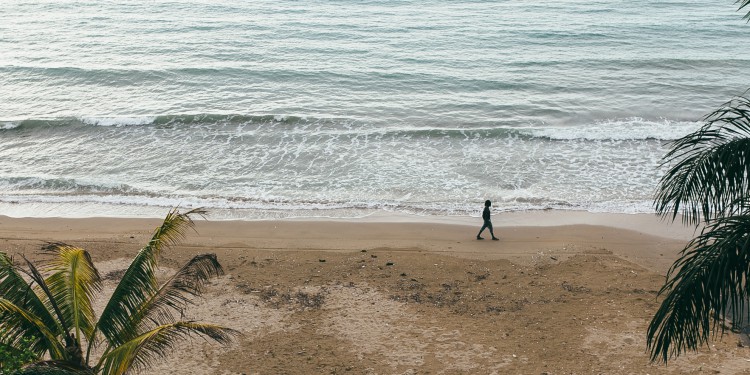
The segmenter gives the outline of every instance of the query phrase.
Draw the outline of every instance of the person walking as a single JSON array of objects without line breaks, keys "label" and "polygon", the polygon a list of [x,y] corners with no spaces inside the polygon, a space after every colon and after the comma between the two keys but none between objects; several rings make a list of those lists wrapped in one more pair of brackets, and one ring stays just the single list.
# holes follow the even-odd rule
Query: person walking
[{"label": "person walking", "polygon": [[499,240],[499,238],[495,237],[492,224],[490,218],[490,209],[491,203],[490,199],[485,201],[485,206],[483,211],[482,216],[484,223],[477,235],[477,240],[482,240],[484,239],[481,235],[485,228],[488,228],[493,240]]}]

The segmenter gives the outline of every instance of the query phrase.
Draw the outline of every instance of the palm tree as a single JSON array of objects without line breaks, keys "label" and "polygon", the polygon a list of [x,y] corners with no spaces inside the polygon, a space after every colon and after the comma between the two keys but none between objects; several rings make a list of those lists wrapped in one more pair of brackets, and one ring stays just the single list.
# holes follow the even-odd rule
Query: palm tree
[{"label": "palm tree", "polygon": [[[707,343],[712,335],[724,331],[724,314],[730,314],[736,326],[741,326],[746,320],[750,272],[750,100],[739,96],[707,116],[705,124],[697,131],[673,142],[662,163],[669,168],[660,182],[655,199],[657,213],[674,220],[681,214],[685,223],[706,225],[700,235],[688,243],[667,274],[667,281],[658,294],[666,296],[648,327],[647,338],[652,360],[666,362],[672,357]],[[743,8],[750,0],[744,0]]]},{"label": "palm tree", "polygon": [[[46,373],[118,374],[145,369],[156,360],[165,356],[176,343],[191,335],[202,336],[222,344],[230,343],[237,331],[215,325],[176,319],[193,297],[200,295],[208,279],[220,275],[223,271],[214,254],[197,255],[162,284],[158,283],[155,275],[162,250],[183,238],[185,229],[193,226],[191,215],[202,215],[206,212],[199,208],[182,214],[173,208],[155,231],[148,244],[138,252],[97,320],[91,303],[101,288],[101,278],[88,252],[80,248],[61,243],[48,243],[42,250],[51,256],[38,267],[24,257],[25,267],[15,265],[7,253],[0,254],[0,343],[13,347],[22,343],[41,358],[46,356],[47,360],[35,362],[31,367],[46,368]],[[91,357],[96,346],[98,358]]]}]

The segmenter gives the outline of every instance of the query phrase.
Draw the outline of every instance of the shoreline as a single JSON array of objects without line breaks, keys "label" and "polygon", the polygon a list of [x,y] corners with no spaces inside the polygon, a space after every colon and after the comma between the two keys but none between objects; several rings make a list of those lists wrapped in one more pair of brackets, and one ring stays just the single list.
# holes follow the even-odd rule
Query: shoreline
[{"label": "shoreline", "polygon": [[[499,212],[492,212],[492,220],[495,227],[579,225],[597,225],[632,230],[656,236],[677,239],[691,239],[700,232],[696,228],[683,225],[678,217],[673,223],[663,219],[652,213],[620,213],[592,212],[580,210],[566,210],[548,209],[546,210],[534,210]],[[214,218],[210,208],[206,220],[213,222],[339,222],[366,223],[424,223],[471,226],[481,226],[481,219],[479,215],[471,216],[450,216],[422,215],[383,211],[381,210],[362,216],[352,217],[305,216],[299,217],[243,219],[239,218]],[[159,220],[171,209],[166,207],[159,210],[163,215],[134,215],[112,216],[108,215],[72,216],[68,217],[56,215],[44,216],[14,215],[0,214],[0,219],[45,220],[51,219],[68,220],[152,220]],[[180,208],[182,212],[191,208]]]},{"label": "shoreline", "polygon": [[[496,234],[502,241],[477,241],[475,237],[481,225],[480,218],[428,217],[409,215],[381,215],[355,219],[215,220],[194,217],[196,231],[189,231],[184,244],[177,247],[205,250],[228,249],[235,251],[307,251],[352,252],[364,249],[390,248],[476,259],[506,259],[521,263],[550,249],[580,246],[605,249],[659,273],[665,273],[679,252],[693,236],[695,229],[676,223],[666,223],[654,215],[638,214],[599,214],[583,212],[572,213],[567,211],[541,211],[497,214],[492,217]],[[52,241],[91,243],[99,246],[114,247],[132,244],[134,251],[147,242],[154,228],[161,223],[161,219],[95,217],[91,218],[14,218],[0,215],[0,244],[12,244],[17,251],[28,252],[43,242]],[[117,251],[110,254],[94,251],[108,259],[121,252]]]},{"label": "shoreline", "polygon": [[[659,217],[655,214],[639,213],[603,213],[569,210],[534,210],[530,211],[492,212],[493,227],[549,227],[569,225],[593,225],[632,230],[655,236],[673,239],[688,240],[696,236],[700,231],[693,227],[682,225],[679,217],[672,223]],[[471,226],[481,227],[481,218],[477,216],[426,216],[391,213],[378,213],[364,217],[351,219],[345,218],[292,218],[278,221],[313,221],[396,223],[428,223]]]}]

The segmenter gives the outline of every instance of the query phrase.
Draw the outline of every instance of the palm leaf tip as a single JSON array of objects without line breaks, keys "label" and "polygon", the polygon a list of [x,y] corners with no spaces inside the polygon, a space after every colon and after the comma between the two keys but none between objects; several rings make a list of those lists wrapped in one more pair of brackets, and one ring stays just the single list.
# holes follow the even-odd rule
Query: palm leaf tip
[{"label": "palm leaf tip", "polygon": [[194,330],[220,344],[225,345],[231,344],[237,337],[241,336],[241,332],[237,330],[217,325],[193,322],[188,322],[193,325]]},{"label": "palm leaf tip", "polygon": [[152,237],[151,243],[157,245],[164,244],[168,246],[173,246],[177,244],[185,238],[185,229],[190,228],[194,228],[195,224],[191,216],[197,215],[205,218],[208,214],[207,210],[200,208],[196,208],[183,213],[179,212],[179,208],[173,208],[166,216],[161,225],[157,227]]},{"label": "palm leaf tip", "polygon": [[138,325],[148,324],[149,321],[161,324],[168,324],[176,321],[175,313],[181,314],[188,304],[192,303],[192,298],[201,295],[209,279],[224,274],[215,254],[203,254],[194,257],[163,284],[153,297],[143,303],[138,311],[132,315],[132,323]]},{"label": "palm leaf tip", "polygon": [[194,296],[198,296],[202,293],[207,281],[211,278],[220,276],[224,274],[223,268],[218,261],[216,254],[210,253],[198,255],[194,257],[179,270],[170,280],[173,288],[179,291],[187,293]]},{"label": "palm leaf tip", "polygon": [[214,341],[222,345],[229,345],[240,332],[231,329],[211,324],[183,321],[157,327],[127,342],[102,357],[100,365],[105,373],[120,374],[132,368],[137,371],[146,368],[158,360],[167,356],[177,343],[195,334]]},{"label": "palm leaf tip", "polygon": [[[737,0],[735,4],[739,4],[738,11],[740,11],[747,7],[749,4],[750,6],[750,0]],[[750,23],[750,11],[744,15],[743,18],[743,19],[747,19]]]}]

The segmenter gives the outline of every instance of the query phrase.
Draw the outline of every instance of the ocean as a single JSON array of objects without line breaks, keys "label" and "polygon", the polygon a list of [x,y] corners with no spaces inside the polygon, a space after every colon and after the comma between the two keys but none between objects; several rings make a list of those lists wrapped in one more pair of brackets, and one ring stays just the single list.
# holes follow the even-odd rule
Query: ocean
[{"label": "ocean", "polygon": [[479,216],[486,198],[497,212],[553,209],[619,213],[651,213],[655,188],[663,172],[658,165],[670,142],[699,128],[703,116],[750,87],[750,28],[733,1],[560,0],[548,2],[509,1],[286,1],[231,1],[213,0],[128,2],[56,0],[36,1],[4,0],[0,6],[0,215],[44,217],[162,217],[170,207],[207,207],[214,219],[347,218],[386,213],[428,216]]}]

